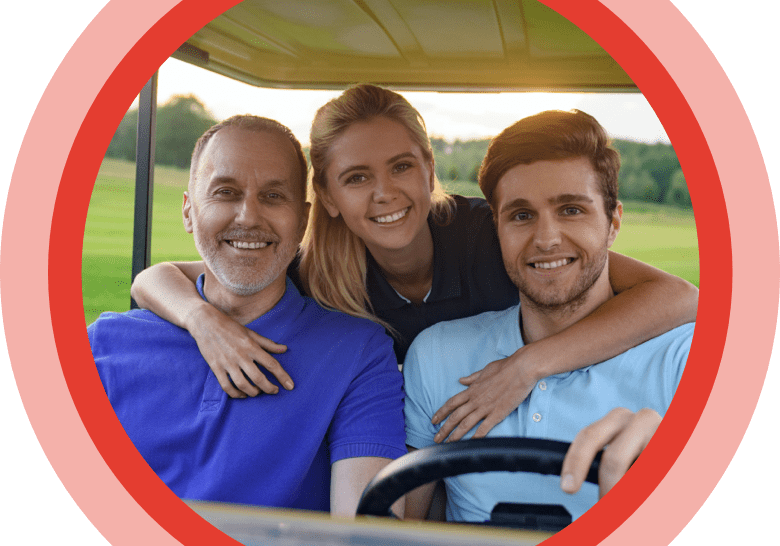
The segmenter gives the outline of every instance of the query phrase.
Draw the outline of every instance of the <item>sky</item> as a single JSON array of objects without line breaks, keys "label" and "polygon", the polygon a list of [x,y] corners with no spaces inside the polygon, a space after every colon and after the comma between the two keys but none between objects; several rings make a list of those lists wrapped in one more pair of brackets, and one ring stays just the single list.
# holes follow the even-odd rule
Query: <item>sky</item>
[{"label": "sky", "polygon": [[[461,93],[401,92],[416,107],[425,121],[430,136],[440,136],[452,141],[457,138],[462,140],[491,138],[513,122],[547,109],[580,109],[596,117],[612,137],[640,141],[650,144],[658,142],[670,143],[661,123],[646,99],[641,94],[563,93]],[[338,96],[339,91],[270,89],[259,88],[221,76],[175,59],[169,59],[160,68],[158,79],[158,103],[164,103],[174,95],[196,94],[218,120],[237,114],[249,113],[273,118],[288,126],[302,143],[306,146],[311,122],[317,109],[332,98]]]}]

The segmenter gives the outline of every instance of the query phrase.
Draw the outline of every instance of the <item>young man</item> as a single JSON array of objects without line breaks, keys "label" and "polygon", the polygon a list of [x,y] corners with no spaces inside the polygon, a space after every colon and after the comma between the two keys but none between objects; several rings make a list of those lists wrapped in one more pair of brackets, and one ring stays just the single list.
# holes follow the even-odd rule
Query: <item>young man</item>
[{"label": "young man", "polygon": [[[433,445],[443,424],[432,425],[433,414],[445,401],[466,387],[457,380],[480,370],[487,364],[512,354],[525,344],[550,336],[577,322],[614,295],[608,280],[608,250],[621,228],[622,206],[617,198],[618,153],[609,147],[605,130],[590,116],[583,112],[548,112],[526,118],[508,128],[492,141],[480,173],[480,186],[493,210],[505,266],[520,294],[520,307],[439,324],[421,333],[411,346],[405,365],[407,445],[412,449]],[[488,434],[573,441],[560,478],[528,474],[472,474],[446,479],[448,520],[487,521],[496,502],[563,504],[576,519],[616,483],[647,444],[672,399],[687,359],[694,325],[688,323],[600,364],[540,380],[526,400]],[[430,484],[406,496],[407,517],[425,518],[434,486]],[[598,487],[582,483],[595,453],[606,446]]]},{"label": "young man", "polygon": [[184,195],[183,221],[205,263],[205,272],[196,286],[202,298],[257,333],[287,345],[287,351],[265,365],[267,378],[256,382],[261,395],[244,399],[230,399],[208,367],[189,333],[145,310],[103,314],[88,330],[92,350],[105,390],[126,432],[149,465],[178,496],[188,499],[322,510],[351,517],[366,483],[389,461],[405,453],[402,385],[390,339],[377,324],[324,309],[298,292],[285,273],[295,255],[307,223],[309,204],[305,200],[307,164],[299,143],[287,128],[269,119],[238,115],[210,129],[200,139],[194,151],[188,190]]}]

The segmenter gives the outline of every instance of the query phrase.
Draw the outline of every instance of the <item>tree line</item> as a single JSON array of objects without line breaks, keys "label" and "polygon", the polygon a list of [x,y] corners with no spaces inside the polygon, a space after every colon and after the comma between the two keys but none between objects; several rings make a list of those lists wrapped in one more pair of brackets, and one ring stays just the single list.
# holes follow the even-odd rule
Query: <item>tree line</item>
[{"label": "tree line", "polygon": [[[671,204],[682,207],[691,208],[691,200],[680,164],[672,146],[664,143],[658,143],[651,145],[632,141],[615,139],[611,145],[621,153],[621,169],[619,175],[619,196],[620,200],[646,201]],[[483,139],[451,142],[443,138],[433,136],[431,140],[436,164],[436,173],[440,180],[456,180],[476,182],[481,162],[487,151],[490,139]]]},{"label": "tree line", "polygon": [[[672,204],[687,208],[691,207],[690,195],[677,157],[672,146],[664,143],[648,144],[625,140],[613,140],[613,146],[621,153],[622,163],[619,178],[619,196],[622,200],[643,201]],[[156,149],[156,164],[188,168],[193,147],[200,135],[217,121],[202,102],[193,95],[178,95],[157,108]],[[457,139],[453,142],[440,137],[432,137],[431,141],[436,165],[436,173],[440,180],[456,180],[476,183],[481,162],[486,153],[490,139],[483,139],[462,141]],[[124,116],[107,150],[106,157],[135,160],[136,128],[138,117],[138,109],[132,109]]]},{"label": "tree line", "polygon": [[[171,97],[169,101],[157,108],[155,159],[156,164],[173,166],[187,169],[195,143],[206,130],[218,122],[200,100],[192,95],[179,95]],[[106,152],[106,157],[122,159],[134,161],[136,156],[136,133],[138,118],[138,109],[131,109],[124,116],[117,129]]]}]

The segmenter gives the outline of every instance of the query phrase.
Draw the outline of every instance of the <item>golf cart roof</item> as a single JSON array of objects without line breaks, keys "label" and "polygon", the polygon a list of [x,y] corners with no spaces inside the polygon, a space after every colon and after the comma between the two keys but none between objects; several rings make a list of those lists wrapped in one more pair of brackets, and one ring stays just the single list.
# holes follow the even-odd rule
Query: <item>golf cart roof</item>
[{"label": "golf cart roof", "polygon": [[639,90],[625,72],[595,41],[558,13],[534,0],[473,0],[454,2],[435,0],[331,0],[321,3],[298,0],[245,0],[204,26],[172,56],[225,76],[260,87],[341,89],[351,84],[366,81],[402,89],[453,91],[508,90],[633,92]]}]

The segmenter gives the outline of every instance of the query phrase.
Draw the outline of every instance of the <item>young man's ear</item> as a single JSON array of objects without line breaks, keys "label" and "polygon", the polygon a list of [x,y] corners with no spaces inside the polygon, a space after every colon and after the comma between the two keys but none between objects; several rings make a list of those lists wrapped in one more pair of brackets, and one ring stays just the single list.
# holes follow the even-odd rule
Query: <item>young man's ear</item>
[{"label": "young man's ear", "polygon": [[611,247],[615,240],[619,232],[622,223],[622,219],[623,207],[621,202],[617,200],[617,206],[613,212],[612,217],[610,224],[608,240],[608,247]]},{"label": "young man's ear", "polygon": [[191,200],[187,191],[183,193],[182,215],[184,227],[188,234],[193,232],[192,226],[191,211]]}]

